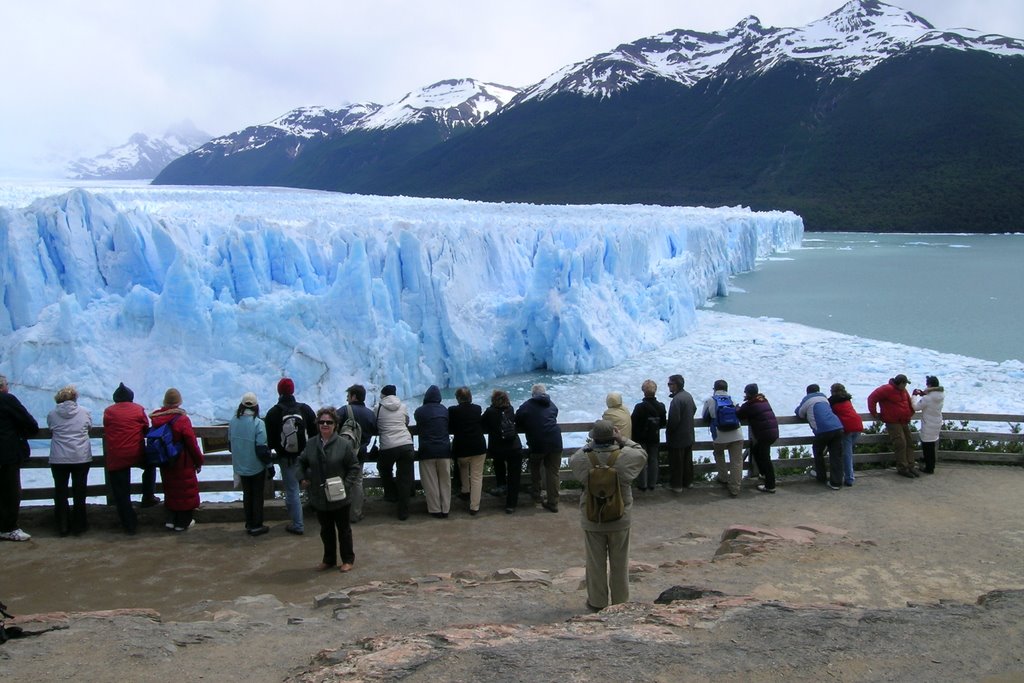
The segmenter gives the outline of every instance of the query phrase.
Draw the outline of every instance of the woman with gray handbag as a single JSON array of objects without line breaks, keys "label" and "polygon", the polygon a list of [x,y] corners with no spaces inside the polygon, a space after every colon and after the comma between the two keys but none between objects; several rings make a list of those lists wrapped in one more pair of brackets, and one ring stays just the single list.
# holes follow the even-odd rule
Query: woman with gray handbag
[{"label": "woman with gray handbag", "polygon": [[337,566],[339,553],[341,562],[339,569],[343,572],[351,571],[355,561],[352,532],[350,521],[350,503],[346,491],[355,484],[360,473],[360,467],[356,449],[349,438],[343,438],[338,432],[340,418],[334,407],[324,407],[317,411],[318,436],[308,440],[304,449],[298,458],[298,468],[300,475],[300,485],[307,490],[309,502],[315,511],[320,525],[320,535],[324,548],[323,559],[315,570],[323,571]]}]

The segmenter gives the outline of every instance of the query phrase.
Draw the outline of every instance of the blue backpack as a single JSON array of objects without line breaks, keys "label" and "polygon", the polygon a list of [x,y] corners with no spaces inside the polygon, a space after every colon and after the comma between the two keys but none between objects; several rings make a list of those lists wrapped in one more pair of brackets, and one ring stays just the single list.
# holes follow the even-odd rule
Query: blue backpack
[{"label": "blue backpack", "polygon": [[733,431],[740,428],[741,424],[736,411],[736,407],[731,398],[727,395],[714,395],[716,407],[714,423],[718,431]]},{"label": "blue backpack", "polygon": [[170,421],[148,431],[145,438],[145,465],[165,466],[177,460],[182,450],[182,445],[174,440],[172,426],[179,416],[175,416]]}]

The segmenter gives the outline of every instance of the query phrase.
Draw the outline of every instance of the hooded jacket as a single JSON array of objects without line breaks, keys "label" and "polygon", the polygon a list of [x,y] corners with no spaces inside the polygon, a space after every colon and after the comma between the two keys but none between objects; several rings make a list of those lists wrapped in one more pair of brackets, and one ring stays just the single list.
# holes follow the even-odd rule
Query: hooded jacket
[{"label": "hooded jacket", "polygon": [[543,393],[526,400],[517,410],[515,419],[517,430],[525,435],[528,448],[531,453],[548,453],[561,452],[563,448],[562,433],[557,423],[558,409],[547,394]]},{"label": "hooded jacket", "polygon": [[375,411],[380,447],[381,451],[403,446],[412,446],[413,442],[412,436],[408,428],[409,418],[406,406],[394,395],[388,395],[381,398]]},{"label": "hooded jacket", "polygon": [[240,476],[254,476],[266,469],[267,465],[260,460],[256,453],[256,445],[267,445],[267,431],[263,420],[255,415],[255,410],[246,409],[241,416],[235,416],[230,420],[228,428],[232,466],[234,473]]},{"label": "hooded jacket", "polygon": [[766,397],[759,393],[746,401],[737,408],[737,416],[748,423],[749,431],[753,441],[763,444],[772,444],[779,438],[779,430],[777,418]]},{"label": "hooded jacket", "polygon": [[197,509],[200,504],[199,488],[197,474],[200,470],[204,461],[192,424],[185,410],[180,407],[163,407],[150,414],[152,426],[157,427],[174,420],[171,429],[175,441],[182,445],[181,455],[173,462],[160,468],[165,496],[164,504],[166,509],[173,512],[182,512]]},{"label": "hooded jacket", "polygon": [[852,404],[852,397],[848,394],[833,394],[828,399],[830,406],[842,424],[845,433],[853,433],[862,432],[864,428],[863,422]]},{"label": "hooded jacket", "polygon": [[942,411],[944,400],[944,389],[940,387],[928,387],[923,396],[913,397],[914,408],[921,411],[920,438],[922,442],[933,442],[938,441],[943,419]]},{"label": "hooded jacket", "polygon": [[91,444],[88,433],[93,424],[88,410],[79,406],[75,401],[64,401],[56,406],[48,415],[47,423],[51,433],[49,464],[75,464],[88,463],[92,461]]},{"label": "hooded jacket", "polygon": [[602,418],[612,423],[614,427],[618,429],[621,436],[628,439],[632,439],[632,424],[629,412],[624,408],[621,393],[617,392],[610,392],[606,398],[607,409],[603,413]]},{"label": "hooded jacket", "polygon": [[439,388],[435,385],[431,385],[425,393],[422,405],[415,410],[414,416],[418,431],[418,437],[419,447],[418,456],[420,460],[444,458],[450,458],[452,454],[449,436],[449,414],[448,409],[441,405],[441,394]]}]

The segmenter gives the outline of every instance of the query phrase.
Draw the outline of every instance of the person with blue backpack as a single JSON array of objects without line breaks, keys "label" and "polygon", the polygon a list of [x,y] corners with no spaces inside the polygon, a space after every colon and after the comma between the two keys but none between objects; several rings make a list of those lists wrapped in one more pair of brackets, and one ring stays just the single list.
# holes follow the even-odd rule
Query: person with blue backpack
[{"label": "person with blue backpack", "polygon": [[[717,470],[716,482],[728,488],[730,496],[735,497],[739,495],[742,476],[743,458],[743,434],[736,406],[728,393],[728,385],[725,380],[719,379],[714,382],[712,396],[705,400],[702,417],[708,421],[713,443],[713,452]],[[729,452],[729,463],[726,469],[725,451]]]}]

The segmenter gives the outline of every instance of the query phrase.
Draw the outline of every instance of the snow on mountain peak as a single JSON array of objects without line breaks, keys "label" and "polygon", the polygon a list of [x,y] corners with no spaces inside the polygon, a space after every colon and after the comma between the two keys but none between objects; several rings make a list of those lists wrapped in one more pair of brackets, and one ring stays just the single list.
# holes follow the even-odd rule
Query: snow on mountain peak
[{"label": "snow on mountain peak", "polygon": [[387,129],[418,122],[433,116],[450,128],[478,125],[485,118],[512,99],[519,92],[516,88],[464,78],[444,80],[407,94],[397,101],[382,107],[365,121],[361,127],[369,129]]},{"label": "snow on mountain peak", "polygon": [[763,72],[785,61],[806,61],[837,77],[856,76],[870,70],[889,57],[916,47],[942,47],[964,50],[982,50],[1003,55],[1024,55],[1024,42],[1003,36],[983,35],[971,30],[941,31],[915,13],[875,0],[853,0],[827,16],[800,28],[765,28],[755,16],[747,17],[725,32],[706,33],[678,30],[640,39],[559,70],[540,82],[526,89],[516,100],[516,104],[532,99],[544,99],[558,93],[569,92],[595,97],[606,97],[646,79],[661,78],[675,81],[688,87],[710,76],[724,75],[741,76]]}]

